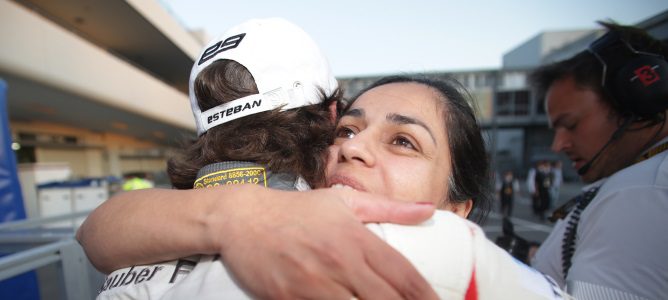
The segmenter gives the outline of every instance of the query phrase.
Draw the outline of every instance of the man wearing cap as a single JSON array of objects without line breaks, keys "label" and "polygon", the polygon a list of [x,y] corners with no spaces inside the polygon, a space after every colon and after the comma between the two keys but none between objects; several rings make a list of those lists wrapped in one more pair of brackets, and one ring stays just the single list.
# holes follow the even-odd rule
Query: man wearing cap
[{"label": "man wearing cap", "polygon": [[[294,25],[281,19],[255,19],[245,22],[226,31],[221,38],[210,42],[192,68],[189,91],[191,104],[197,126],[198,139],[190,142],[180,155],[168,160],[168,171],[172,184],[179,189],[206,188],[225,185],[252,184],[286,190],[306,190],[323,177],[325,153],[332,139],[333,128],[328,109],[329,103],[338,103],[342,94],[325,58],[317,46],[306,33]],[[197,255],[153,265],[137,266],[115,271],[107,277],[98,297],[102,299],[125,297],[140,299],[172,298],[177,299],[195,295],[199,298],[211,296],[235,299],[247,297],[231,279],[220,261],[220,255]],[[201,291],[203,285],[211,288],[208,293]]]}]

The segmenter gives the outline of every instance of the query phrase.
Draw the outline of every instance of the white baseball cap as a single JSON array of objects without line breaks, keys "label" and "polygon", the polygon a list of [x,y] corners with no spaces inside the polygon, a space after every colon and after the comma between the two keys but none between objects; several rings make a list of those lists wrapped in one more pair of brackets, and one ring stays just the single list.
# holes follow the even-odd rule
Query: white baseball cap
[{"label": "white baseball cap", "polygon": [[[281,18],[269,18],[265,19],[251,19],[229,29],[220,37],[211,41],[197,59],[191,71],[189,86],[190,100],[199,136],[211,128],[245,116],[281,107],[285,110],[316,104],[322,101],[319,88],[329,97],[336,89],[338,84],[330,69],[327,59],[313,40],[299,27]],[[228,102],[205,111],[201,111],[194,90],[194,81],[198,74],[213,62],[222,59],[233,60],[247,68],[255,80],[259,93]]]}]

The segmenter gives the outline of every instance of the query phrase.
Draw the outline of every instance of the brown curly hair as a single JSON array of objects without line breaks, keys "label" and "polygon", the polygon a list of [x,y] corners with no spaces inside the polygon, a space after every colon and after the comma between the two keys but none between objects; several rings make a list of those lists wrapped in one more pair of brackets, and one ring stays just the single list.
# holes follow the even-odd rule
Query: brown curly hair
[{"label": "brown curly hair", "polygon": [[[334,125],[330,119],[328,107],[333,101],[339,101],[343,94],[339,88],[331,95],[320,94],[325,99],[319,104],[283,111],[279,109],[260,113],[228,122],[221,126],[213,127],[196,139],[188,140],[180,153],[168,160],[167,171],[173,186],[178,189],[192,189],[198,171],[203,167],[214,162],[231,161],[248,161],[265,165],[273,172],[288,173],[302,175],[313,187],[323,183],[326,163],[326,151],[333,139]],[[202,111],[242,97],[258,93],[257,87],[251,74],[244,66],[232,60],[218,60],[199,73],[194,83],[194,89]]]}]

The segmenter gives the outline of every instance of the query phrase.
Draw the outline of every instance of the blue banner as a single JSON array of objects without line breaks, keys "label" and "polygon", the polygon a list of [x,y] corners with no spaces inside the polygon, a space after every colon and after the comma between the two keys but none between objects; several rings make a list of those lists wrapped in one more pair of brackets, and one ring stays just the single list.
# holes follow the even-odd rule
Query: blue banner
[{"label": "blue banner", "polygon": [[[7,110],[6,89],[7,87],[4,81],[0,79],[0,223],[22,219],[26,218],[21,189],[17,175],[16,158],[12,148],[12,139],[9,127],[9,122]],[[11,299],[32,300],[39,299],[39,291],[37,277],[35,271],[30,271],[25,273],[0,281],[0,299]],[[7,255],[12,253],[0,253],[0,257]]]},{"label": "blue banner", "polygon": [[0,80],[0,223],[5,222],[22,219],[26,218],[22,195],[17,174],[16,159],[12,149],[12,139],[9,127],[9,123],[7,110],[6,91],[6,85],[4,81]]}]

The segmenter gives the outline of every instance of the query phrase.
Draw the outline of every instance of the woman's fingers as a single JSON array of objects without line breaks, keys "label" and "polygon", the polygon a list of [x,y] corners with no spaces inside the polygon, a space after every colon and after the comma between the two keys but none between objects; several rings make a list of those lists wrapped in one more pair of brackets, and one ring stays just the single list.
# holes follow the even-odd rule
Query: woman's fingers
[{"label": "woman's fingers", "polygon": [[365,223],[391,223],[407,225],[411,225],[418,224],[430,218],[435,211],[435,204],[428,202],[403,202],[390,199],[383,196],[343,189],[332,189],[333,192],[339,193],[342,200],[345,205],[350,208],[354,215],[361,221]]},{"label": "woman's fingers", "polygon": [[[413,266],[399,253],[366,228],[343,203],[339,193],[327,189],[308,192],[273,194],[273,199],[259,200],[260,206],[250,205],[255,199],[249,199],[243,207],[252,206],[253,223],[234,227],[236,232],[228,232],[228,237],[237,237],[232,240],[228,239],[221,256],[228,267],[245,290],[257,298],[289,299],[349,299],[354,296],[363,299],[435,299],[434,292]],[[243,214],[237,204],[237,211],[229,216]],[[392,209],[388,207],[385,214],[392,217]],[[247,216],[237,221],[249,220]]]}]

